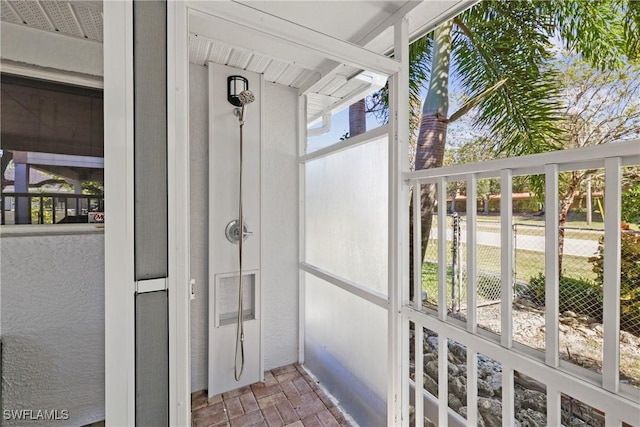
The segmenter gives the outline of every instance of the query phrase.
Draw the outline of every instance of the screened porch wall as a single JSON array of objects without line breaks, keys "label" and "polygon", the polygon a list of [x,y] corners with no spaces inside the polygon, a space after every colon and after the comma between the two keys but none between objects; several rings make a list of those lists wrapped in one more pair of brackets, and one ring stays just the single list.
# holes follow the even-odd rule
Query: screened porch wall
[{"label": "screened porch wall", "polygon": [[361,425],[384,425],[386,420],[387,366],[387,345],[388,209],[388,139],[386,134],[358,145],[305,162],[305,262],[301,265],[305,271],[305,364]]}]

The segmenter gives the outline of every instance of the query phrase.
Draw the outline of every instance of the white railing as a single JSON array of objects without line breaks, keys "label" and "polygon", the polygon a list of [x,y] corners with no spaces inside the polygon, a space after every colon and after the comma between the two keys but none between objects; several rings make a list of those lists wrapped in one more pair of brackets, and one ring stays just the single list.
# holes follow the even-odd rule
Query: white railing
[{"label": "white railing", "polygon": [[[561,398],[562,392],[604,412],[606,425],[636,424],[640,418],[640,391],[619,381],[620,321],[620,259],[621,167],[640,165],[640,140],[635,140],[580,149],[570,150],[404,173],[405,185],[415,189],[424,184],[437,184],[437,202],[439,207],[446,207],[446,182],[465,181],[467,186],[467,312],[466,325],[448,318],[446,299],[446,238],[445,215],[438,215],[438,311],[423,308],[421,299],[422,283],[420,257],[414,259],[414,301],[403,309],[406,329],[412,321],[415,325],[415,379],[422,379],[423,327],[438,333],[438,416],[437,425],[446,426],[449,419],[447,373],[447,340],[452,339],[467,348],[467,425],[476,425],[478,420],[477,403],[477,354],[481,353],[502,364],[502,419],[504,425],[512,425],[514,420],[514,374],[516,370],[545,384],[547,397],[547,425],[561,425]],[[559,354],[558,172],[600,168],[605,169],[605,203],[603,319],[603,347],[602,376],[596,375],[560,363]],[[545,275],[546,279],[545,356],[539,357],[513,341],[512,303],[513,299],[513,278],[511,270],[513,251],[512,206],[512,180],[513,176],[543,174],[545,178],[546,235]],[[477,291],[476,186],[478,179],[499,177],[501,181],[501,334],[495,340],[487,334],[478,334],[476,297]],[[416,426],[427,412],[424,387],[414,387],[414,398]],[[414,191],[414,236],[420,236],[419,191]],[[421,243],[419,237],[413,241],[413,253],[421,254]],[[408,377],[404,385],[409,387]]]}]

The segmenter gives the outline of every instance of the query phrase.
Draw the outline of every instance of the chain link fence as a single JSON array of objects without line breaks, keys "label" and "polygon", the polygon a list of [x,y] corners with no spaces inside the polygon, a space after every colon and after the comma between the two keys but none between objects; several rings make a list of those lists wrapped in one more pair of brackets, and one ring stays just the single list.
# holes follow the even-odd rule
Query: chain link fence
[{"label": "chain link fence", "polygon": [[[561,269],[559,296],[560,311],[600,323],[602,318],[603,246],[604,231],[597,228],[564,227],[560,231],[561,256],[558,261]],[[514,280],[514,298],[526,300],[544,310],[545,298],[545,225],[531,222],[513,222],[513,264],[511,268]],[[478,307],[499,303],[501,296],[500,272],[502,260],[501,253],[500,221],[479,219],[476,224],[477,248],[477,297]],[[621,329],[640,336],[640,232],[627,229],[621,231]],[[467,251],[466,242],[467,224],[466,219],[455,214],[447,215],[447,303],[450,313],[457,313],[466,309],[467,279],[466,259]],[[423,297],[428,305],[436,306],[438,298],[437,277],[437,215],[434,215],[423,271]]]},{"label": "chain link fence", "polygon": [[[465,218],[452,213],[452,215],[447,215],[447,275],[447,296],[448,308],[452,313],[465,309],[467,290],[466,286],[467,278],[466,260],[467,256],[466,233],[467,227]],[[495,221],[478,221],[477,228],[479,233],[482,229],[486,234],[486,242],[478,240],[477,251],[477,300],[479,306],[500,302],[501,289],[500,280],[501,258],[500,247],[500,223]],[[437,273],[437,215],[434,215],[425,257],[425,263],[423,269],[423,287],[425,294],[426,303],[432,306],[437,305],[438,296]]]}]

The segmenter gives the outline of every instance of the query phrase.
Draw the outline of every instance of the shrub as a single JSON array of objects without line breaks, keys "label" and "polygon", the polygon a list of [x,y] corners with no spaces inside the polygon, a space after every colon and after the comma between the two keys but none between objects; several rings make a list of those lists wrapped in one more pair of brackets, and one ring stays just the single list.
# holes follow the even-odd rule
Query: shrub
[{"label": "shrub", "polygon": [[[579,279],[567,277],[561,277],[559,281],[559,310],[562,312],[569,310],[582,315],[587,315],[599,321],[602,319],[602,289],[596,282],[585,279]],[[538,305],[544,306],[545,302],[545,277],[541,272],[536,276],[532,277],[529,281],[530,285],[525,294],[530,297],[533,302]]]},{"label": "shrub", "polygon": [[640,224],[640,182],[636,182],[623,191],[621,196],[622,220],[635,224]]},{"label": "shrub", "polygon": [[[626,222],[622,222],[621,227],[621,263],[620,284],[621,328],[636,334],[640,334],[640,232],[630,230],[629,226]],[[589,259],[593,264],[593,270],[597,275],[597,282],[602,286],[604,279],[604,238],[600,237],[597,255]]]}]

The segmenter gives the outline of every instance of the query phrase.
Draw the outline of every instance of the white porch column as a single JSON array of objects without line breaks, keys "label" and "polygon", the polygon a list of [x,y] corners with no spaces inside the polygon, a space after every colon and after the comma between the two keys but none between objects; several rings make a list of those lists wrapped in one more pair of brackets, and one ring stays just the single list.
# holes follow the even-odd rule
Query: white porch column
[{"label": "white porch column", "polygon": [[67,180],[69,183],[73,185],[74,189],[74,194],[82,194],[82,185],[80,181],[78,180]]},{"label": "white porch column", "polygon": [[409,171],[408,149],[409,145],[409,105],[408,20],[404,18],[394,25],[394,58],[400,62],[400,70],[392,76],[390,84],[390,115],[392,127],[389,139],[389,217],[389,246],[388,250],[389,264],[388,293],[389,297],[388,320],[388,394],[387,398],[388,418],[388,425],[408,425],[409,371],[408,363],[409,345],[409,321],[402,316],[402,307],[409,304],[409,274],[408,270],[409,240],[408,236],[409,226],[409,187],[402,181],[402,174]]},{"label": "white porch column", "polygon": [[105,418],[108,426],[135,426],[135,359],[134,300],[133,296],[135,289],[133,255],[133,116],[132,112],[133,98],[133,36],[132,5],[130,1],[106,1],[104,6],[104,121],[105,203],[109,226],[105,228]]}]

